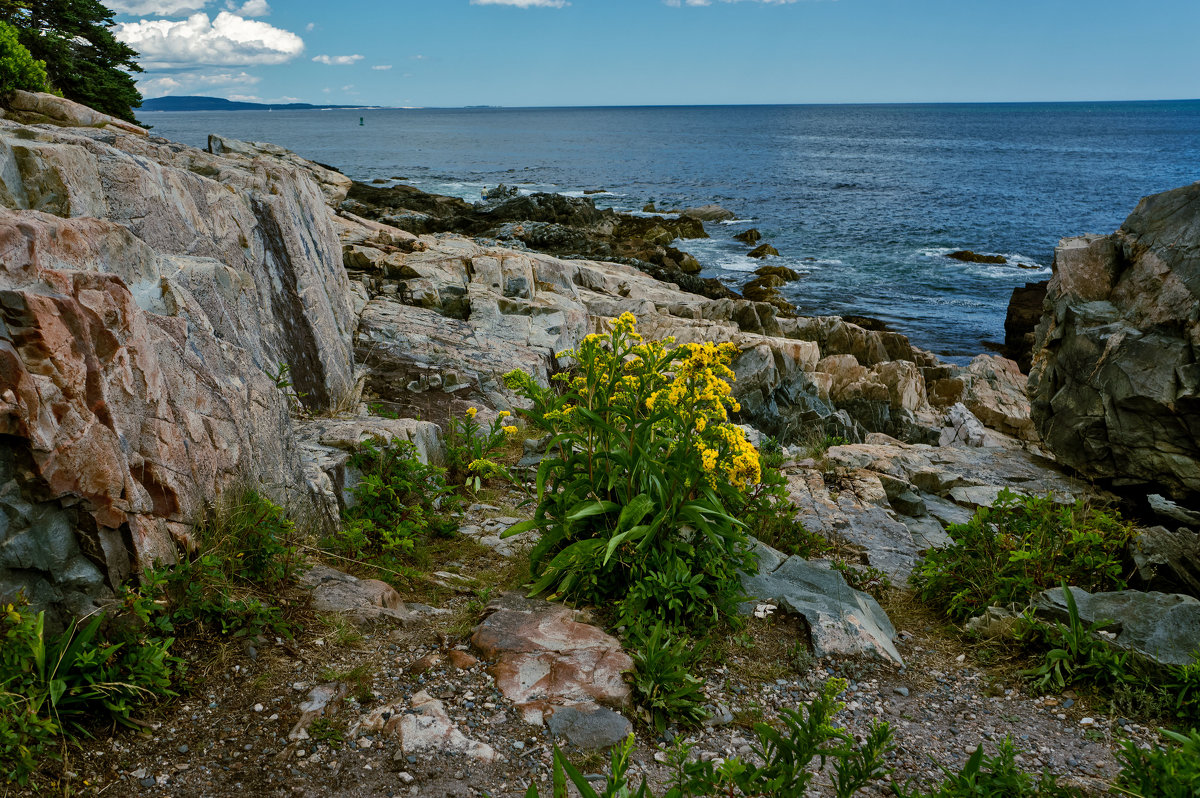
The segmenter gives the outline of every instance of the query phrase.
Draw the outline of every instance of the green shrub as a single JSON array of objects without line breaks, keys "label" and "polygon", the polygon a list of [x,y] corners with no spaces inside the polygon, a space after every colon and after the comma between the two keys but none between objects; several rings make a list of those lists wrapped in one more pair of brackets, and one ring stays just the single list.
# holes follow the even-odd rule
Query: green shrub
[{"label": "green shrub", "polygon": [[630,642],[635,668],[631,681],[636,702],[647,711],[649,722],[660,732],[672,721],[686,726],[700,722],[707,716],[704,706],[707,700],[703,691],[703,681],[691,675],[702,651],[686,635],[674,635],[660,620],[648,633],[632,633]]},{"label": "green shrub", "polygon": [[643,614],[679,626],[710,624],[733,611],[741,591],[737,569],[753,567],[744,526],[726,509],[741,505],[743,494],[760,480],[759,457],[739,428],[727,423],[727,411],[739,409],[731,394],[729,364],[737,351],[732,345],[694,344],[671,348],[673,341],[643,342],[631,313],[614,320],[609,335],[588,335],[575,350],[559,354],[575,362],[571,371],[556,376],[561,393],[538,386],[530,376],[517,370],[504,376],[507,385],[530,401],[533,409],[522,412],[531,426],[553,435],[537,476],[537,506],[534,519],[511,528],[507,535],[538,528],[543,534],[531,554],[534,594],[550,590],[556,598],[616,606],[627,626],[641,625]]},{"label": "green shrub", "polygon": [[1157,746],[1149,750],[1142,750],[1133,741],[1125,741],[1116,756],[1122,767],[1114,787],[1118,794],[1135,798],[1192,798],[1200,794],[1200,731],[1192,730],[1188,735],[1162,730],[1164,735],[1179,745],[1165,749]]},{"label": "green shrub", "polygon": [[1059,506],[1049,497],[1022,497],[1005,490],[991,508],[981,508],[969,523],[949,527],[947,531],[955,545],[930,552],[911,578],[921,600],[939,607],[952,617],[960,619],[971,617],[994,605],[1024,604],[1036,593],[1056,586],[1063,580],[1092,592],[1125,588],[1126,584],[1122,569],[1122,555],[1135,532],[1115,513],[1108,514],[1081,501],[1069,506]]},{"label": "green shrub", "polygon": [[147,575],[147,589],[161,590],[168,601],[171,621],[178,626],[212,631],[224,636],[255,637],[267,633],[289,637],[294,633],[279,604],[280,591],[293,582],[298,566],[298,553],[292,541],[296,534],[293,523],[287,519],[282,509],[254,490],[246,489],[227,494],[207,521],[197,529],[198,552],[174,566]]},{"label": "green shrub", "polygon": [[91,724],[104,720],[134,727],[132,716],[137,709],[162,697],[175,696],[170,686],[182,663],[168,653],[174,638],[158,636],[159,624],[150,622],[154,605],[140,594],[126,594],[125,611],[113,618],[101,613],[79,623],[73,619],[60,635],[46,634],[44,613],[32,613],[22,604],[7,604],[0,619],[0,742],[0,773],[5,783],[25,785],[44,759],[57,759],[57,737],[87,735]]},{"label": "green shrub", "polygon": [[349,465],[361,473],[361,478],[351,491],[354,499],[343,512],[343,526],[340,531],[325,538],[321,545],[333,553],[387,569],[399,567],[416,552],[417,543],[427,537],[450,537],[458,530],[455,517],[460,505],[445,481],[445,470],[421,462],[412,442],[396,439],[384,450],[368,442],[350,459]]},{"label": "green shrub", "polygon": [[1063,586],[1068,613],[1067,622],[1045,623],[1028,611],[1017,629],[1017,639],[1037,651],[1041,662],[1023,673],[1038,688],[1049,691],[1059,691],[1067,687],[1082,687],[1100,689],[1127,703],[1140,714],[1173,715],[1190,724],[1200,721],[1200,654],[1187,666],[1160,665],[1113,646],[1098,634],[1105,623],[1082,624],[1073,594]]},{"label": "green shrub", "polygon": [[[849,732],[832,724],[832,717],[843,707],[835,698],[847,685],[841,680],[829,680],[819,697],[804,710],[782,710],[778,727],[762,723],[753,726],[757,741],[751,759],[732,758],[721,763],[690,761],[690,746],[681,742],[669,757],[674,772],[663,798],[685,798],[693,796],[771,796],[775,798],[802,798],[817,775],[812,762],[832,762],[832,778],[835,798],[849,798],[889,772],[883,761],[892,747],[890,727],[885,723],[873,725],[863,743],[857,743]],[[645,780],[635,791],[627,776],[635,740],[632,736],[613,750],[611,770],[603,789],[599,793],[556,747],[553,764],[554,796],[566,795],[568,778],[582,798],[654,798]],[[538,798],[537,786],[530,785],[526,798]]]},{"label": "green shrub", "polygon": [[985,756],[982,745],[977,748],[959,773],[955,773],[942,766],[945,780],[930,792],[915,788],[911,792],[896,785],[892,786],[894,793],[901,798],[1076,798],[1077,792],[1059,785],[1054,775],[1046,772],[1038,779],[1020,770],[1015,760],[1016,752],[1011,739],[1006,738],[999,744],[996,757]]},{"label": "green shrub", "polygon": [[15,90],[23,90],[36,92],[48,90],[48,79],[44,62],[35,59],[28,49],[20,43],[17,29],[5,22],[0,21],[0,99],[5,98]]}]

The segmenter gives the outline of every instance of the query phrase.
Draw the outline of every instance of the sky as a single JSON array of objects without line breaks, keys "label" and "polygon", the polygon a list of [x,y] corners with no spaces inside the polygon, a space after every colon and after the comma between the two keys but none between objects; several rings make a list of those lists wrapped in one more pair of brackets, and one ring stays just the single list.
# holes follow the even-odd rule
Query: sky
[{"label": "sky", "polygon": [[117,36],[141,52],[140,88],[146,97],[193,94],[251,101],[435,107],[843,103],[848,102],[967,102],[1200,99],[1200,0],[384,0],[102,0],[117,13]]}]

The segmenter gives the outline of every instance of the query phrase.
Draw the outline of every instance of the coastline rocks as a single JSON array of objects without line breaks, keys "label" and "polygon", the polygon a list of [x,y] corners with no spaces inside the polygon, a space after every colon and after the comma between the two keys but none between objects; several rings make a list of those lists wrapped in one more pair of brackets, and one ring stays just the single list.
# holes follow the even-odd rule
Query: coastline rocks
[{"label": "coastline rocks", "polygon": [[1009,263],[1006,257],[998,255],[988,255],[982,254],[969,250],[961,250],[946,254],[947,258],[953,259],[961,262],[991,264],[1001,265]]},{"label": "coastline rocks", "polygon": [[1065,239],[1055,252],[1054,273],[1047,290],[1046,313],[1037,330],[1037,340],[1029,384],[1033,419],[1047,446],[1060,461],[1090,477],[1125,485],[1158,484],[1180,501],[1200,496],[1200,187],[1199,182],[1144,199],[1114,235]]},{"label": "coastline rocks", "polygon": [[764,243],[757,247],[748,254],[748,257],[759,259],[765,259],[770,256],[779,256],[779,252],[776,248],[769,244]]},{"label": "coastline rocks", "polygon": [[994,355],[980,355],[973,359],[966,369],[958,373],[958,378],[964,385],[962,403],[987,427],[1023,440],[1036,441],[1038,437],[1031,418],[1030,402],[1027,396],[1027,378],[1020,372],[1016,362]]},{"label": "coastline rocks", "polygon": [[17,89],[5,98],[7,107],[3,114],[5,118],[24,124],[36,124],[45,123],[69,127],[114,128],[122,133],[147,137],[149,131],[137,125],[97,111],[91,108],[67,99],[46,93],[29,92]]},{"label": "coastline rocks", "polygon": [[786,282],[792,282],[801,279],[801,275],[794,270],[783,266],[764,266],[756,269],[754,273],[760,277],[773,277],[778,278]]},{"label": "coastline rocks", "polygon": [[1130,544],[1129,551],[1143,585],[1149,590],[1184,594],[1200,597],[1200,533],[1183,528],[1172,531],[1159,526],[1141,530],[1137,539]]},{"label": "coastline rocks", "polygon": [[373,579],[359,579],[340,571],[321,565],[316,565],[302,572],[298,583],[311,591],[311,610],[318,612],[332,612],[345,615],[356,624],[367,624],[380,620],[388,619],[404,623],[411,617],[398,593],[389,584]]},{"label": "coastline rocks", "polygon": [[[1200,647],[1200,600],[1190,596],[1152,592],[1144,593],[1128,590],[1116,592],[1090,594],[1079,587],[1070,587],[1082,623],[1086,626],[1098,624],[1115,635],[1110,641],[1116,646],[1131,651],[1150,662],[1178,666],[1190,665],[1195,662],[1195,653]],[[1065,596],[1061,587],[1040,593],[1034,600],[1034,608],[1041,615],[1065,622],[1068,616]]]},{"label": "coastline rocks", "polygon": [[742,574],[742,586],[750,600],[739,607],[740,614],[751,615],[764,604],[803,616],[809,627],[815,657],[844,656],[867,656],[903,665],[903,660],[893,642],[895,630],[886,614],[872,597],[849,587],[841,574],[827,567],[811,564],[799,557],[787,557],[757,541],[755,547],[760,572],[753,576]]},{"label": "coastline rocks", "polygon": [[[0,292],[2,301],[0,420],[5,435],[3,460],[15,464],[5,503],[13,511],[3,538],[10,549],[53,541],[54,556],[7,558],[0,567],[0,587],[6,598],[23,589],[54,622],[76,613],[142,568],[175,561],[177,547],[192,547],[191,526],[221,489],[239,480],[260,481],[272,498],[305,510],[309,499],[289,407],[301,393],[309,410],[321,411],[354,401],[357,383],[350,350],[351,315],[348,286],[325,195],[308,167],[269,158],[222,157],[108,124],[103,127],[24,127],[0,119]],[[286,362],[292,388],[280,387],[281,368]]]}]

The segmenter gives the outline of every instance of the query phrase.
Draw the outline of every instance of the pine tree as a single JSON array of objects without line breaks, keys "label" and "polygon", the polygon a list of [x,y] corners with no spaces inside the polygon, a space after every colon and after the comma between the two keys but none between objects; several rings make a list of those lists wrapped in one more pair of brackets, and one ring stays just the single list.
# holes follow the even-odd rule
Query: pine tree
[{"label": "pine tree", "polygon": [[19,32],[21,43],[38,59],[45,63],[50,84],[67,98],[128,121],[134,121],[133,109],[142,103],[132,73],[143,71],[136,61],[137,52],[113,36],[113,12],[96,0],[0,0],[0,19],[14,26]]}]

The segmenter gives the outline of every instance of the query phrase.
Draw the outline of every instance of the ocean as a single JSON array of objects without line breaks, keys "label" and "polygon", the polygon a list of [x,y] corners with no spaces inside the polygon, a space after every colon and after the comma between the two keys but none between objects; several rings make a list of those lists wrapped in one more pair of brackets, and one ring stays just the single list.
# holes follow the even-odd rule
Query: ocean
[{"label": "ocean", "polygon": [[[740,286],[759,265],[732,235],[755,226],[781,254],[775,261],[805,275],[782,290],[805,314],[856,314],[880,318],[924,348],[959,363],[1003,339],[1003,320],[1013,287],[1049,276],[1054,246],[1061,237],[1114,231],[1143,196],[1200,180],[1200,101],[1110,103],[659,107],[528,109],[458,109],[196,112],[146,112],[139,117],[158,135],[203,148],[209,133],[279,144],[361,180],[396,178],[423,190],[477,200],[482,190],[504,182],[526,191],[552,191],[577,196],[591,190],[598,205],[637,212],[652,199],[660,209],[718,203],[737,214],[737,222],[706,225],[712,239],[678,243],[702,262],[706,274]],[[1006,256],[1009,265],[965,264],[944,256],[959,249]]]}]

